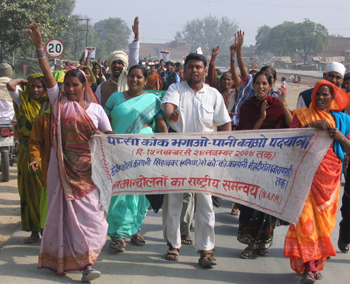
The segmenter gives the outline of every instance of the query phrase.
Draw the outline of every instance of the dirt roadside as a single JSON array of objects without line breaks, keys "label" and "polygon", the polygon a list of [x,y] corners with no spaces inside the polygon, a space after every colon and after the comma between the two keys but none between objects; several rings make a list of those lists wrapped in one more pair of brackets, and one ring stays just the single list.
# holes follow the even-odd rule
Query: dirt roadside
[{"label": "dirt roadside", "polygon": [[7,182],[2,182],[1,172],[0,175],[0,249],[3,245],[7,241],[20,225],[20,204],[18,191],[17,184],[17,169],[16,164],[14,167],[10,167],[10,180]]}]

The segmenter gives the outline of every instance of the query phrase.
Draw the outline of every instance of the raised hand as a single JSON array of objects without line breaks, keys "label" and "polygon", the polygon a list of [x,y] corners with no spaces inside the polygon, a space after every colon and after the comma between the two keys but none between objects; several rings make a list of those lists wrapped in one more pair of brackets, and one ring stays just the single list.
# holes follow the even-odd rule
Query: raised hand
[{"label": "raised hand", "polygon": [[239,31],[235,34],[235,43],[236,47],[241,47],[243,45],[244,41],[245,32],[244,31],[242,32],[241,30]]},{"label": "raised hand", "polygon": [[263,120],[267,119],[266,118],[266,111],[269,107],[267,103],[267,101],[265,101],[262,103],[261,110],[261,115],[260,119]]},{"label": "raised hand", "polygon": [[132,26],[132,30],[134,33],[134,35],[135,39],[139,39],[139,17],[135,17],[134,22],[134,24]]},{"label": "raised hand", "polygon": [[30,36],[34,45],[36,48],[37,49],[43,49],[42,42],[42,37],[38,26],[35,22],[34,24],[30,24],[26,27],[31,30],[26,32],[30,35]]},{"label": "raised hand", "polygon": [[219,54],[220,50],[220,46],[216,46],[218,47],[214,47],[212,50],[212,57],[215,57]]},{"label": "raised hand", "polygon": [[278,97],[279,102],[282,104],[286,101],[286,91],[284,87],[285,86],[281,86],[281,87],[277,89]]},{"label": "raised hand", "polygon": [[236,47],[235,43],[231,45],[230,48],[231,54],[235,54],[236,52]]}]

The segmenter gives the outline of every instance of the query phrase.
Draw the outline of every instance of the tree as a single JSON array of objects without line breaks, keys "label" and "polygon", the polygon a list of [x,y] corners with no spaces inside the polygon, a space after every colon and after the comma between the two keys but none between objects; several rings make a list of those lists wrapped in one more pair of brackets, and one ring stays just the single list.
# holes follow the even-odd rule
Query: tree
[{"label": "tree", "polygon": [[271,28],[265,25],[259,28],[256,38],[256,42],[257,52],[261,54],[263,53],[270,52],[277,56],[293,56],[295,53],[304,59],[304,64],[306,64],[308,55],[315,53],[321,53],[328,42],[328,30],[323,25],[312,22],[308,19],[305,19],[302,23],[286,22]]},{"label": "tree", "polygon": [[49,13],[55,14],[55,6],[60,0],[23,0],[19,1],[13,0],[0,0],[0,37],[1,53],[0,60],[2,63],[2,50],[10,52],[20,49],[22,54],[27,55],[32,48],[32,45],[29,37],[25,33],[27,25],[30,23],[37,23],[40,27],[41,32],[45,41],[58,34],[62,31],[68,28],[67,24],[68,16],[60,16],[54,19],[50,19]]},{"label": "tree", "polygon": [[188,21],[181,33],[177,32],[176,34],[176,38],[181,37],[185,39],[187,43],[191,44],[191,51],[193,52],[199,47],[201,47],[204,54],[208,55],[209,51],[214,47],[220,45],[221,49],[224,53],[229,54],[229,47],[234,41],[234,35],[238,28],[237,23],[233,20],[231,20],[227,17],[223,17],[220,19],[216,17],[207,16],[203,19],[198,18],[191,21]]},{"label": "tree", "polygon": [[303,58],[305,64],[306,64],[308,55],[312,53],[312,52],[316,54],[321,53],[326,45],[329,41],[329,37],[327,28],[320,24],[315,23],[310,21],[309,19],[305,19],[304,22],[296,24],[293,28],[293,40],[291,44],[295,50],[298,55]]}]

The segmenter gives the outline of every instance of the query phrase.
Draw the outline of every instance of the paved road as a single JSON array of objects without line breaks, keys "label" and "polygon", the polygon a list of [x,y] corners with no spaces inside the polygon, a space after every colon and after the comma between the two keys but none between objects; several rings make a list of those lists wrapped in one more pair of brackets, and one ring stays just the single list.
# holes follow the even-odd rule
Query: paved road
[{"label": "paved road", "polygon": [[[198,256],[195,252],[193,246],[182,246],[180,260],[176,262],[167,261],[163,257],[167,248],[162,237],[161,213],[155,214],[150,211],[141,230],[146,240],[146,247],[135,247],[128,242],[126,253],[113,253],[108,250],[108,241],[94,267],[103,273],[102,277],[93,283],[177,283],[240,283],[255,284],[259,283],[298,284],[301,278],[292,271],[289,266],[289,259],[283,257],[283,242],[288,227],[280,227],[275,230],[275,240],[268,257],[256,257],[246,260],[240,258],[240,253],[245,246],[237,242],[236,237],[239,218],[229,215],[231,202],[224,200],[222,208],[216,210],[216,255],[218,264],[215,268],[208,270],[202,268],[197,264]],[[32,245],[24,245],[22,241],[29,234],[17,230],[0,251],[0,283],[75,283],[80,280],[81,276],[80,272],[70,272],[65,276],[58,276],[47,269],[37,270],[37,262],[39,247],[39,243]],[[350,254],[340,253],[328,261],[323,274],[323,280],[317,281],[318,284],[347,283],[350,276],[349,268]],[[335,245],[338,235],[338,225],[333,233],[333,242]]]}]

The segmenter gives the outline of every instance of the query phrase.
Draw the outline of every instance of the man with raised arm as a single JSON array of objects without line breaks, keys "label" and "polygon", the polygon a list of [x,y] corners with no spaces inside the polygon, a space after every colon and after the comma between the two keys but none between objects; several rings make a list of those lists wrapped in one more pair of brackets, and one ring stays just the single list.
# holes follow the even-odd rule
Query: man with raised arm
[{"label": "man with raised arm", "polygon": [[[213,132],[213,122],[217,127],[221,126],[222,131],[231,131],[231,120],[225,106],[222,96],[216,89],[206,86],[204,81],[207,70],[207,61],[203,55],[192,53],[186,57],[184,73],[187,81],[172,84],[167,91],[163,99],[161,107],[164,111],[164,115],[171,125],[170,132]],[[214,230],[215,218],[211,196],[197,193],[196,196],[196,205],[195,248],[200,254],[199,264],[204,267],[211,267],[216,264],[216,260],[213,255],[214,254],[215,236]],[[180,221],[180,217],[183,204],[183,193],[165,194],[163,206],[163,233],[169,248],[166,254],[166,260],[178,260],[181,244]]]},{"label": "man with raised arm", "polygon": [[124,51],[118,50],[111,53],[108,58],[107,61],[111,75],[109,79],[98,86],[96,90],[96,95],[102,107],[104,107],[108,99],[113,93],[126,91],[128,89],[127,82],[127,72],[129,68],[133,66],[138,64],[139,60],[139,50],[140,46],[139,41],[139,19],[140,18],[136,17],[132,26],[132,29],[134,33],[134,40],[129,46],[129,56]]}]

